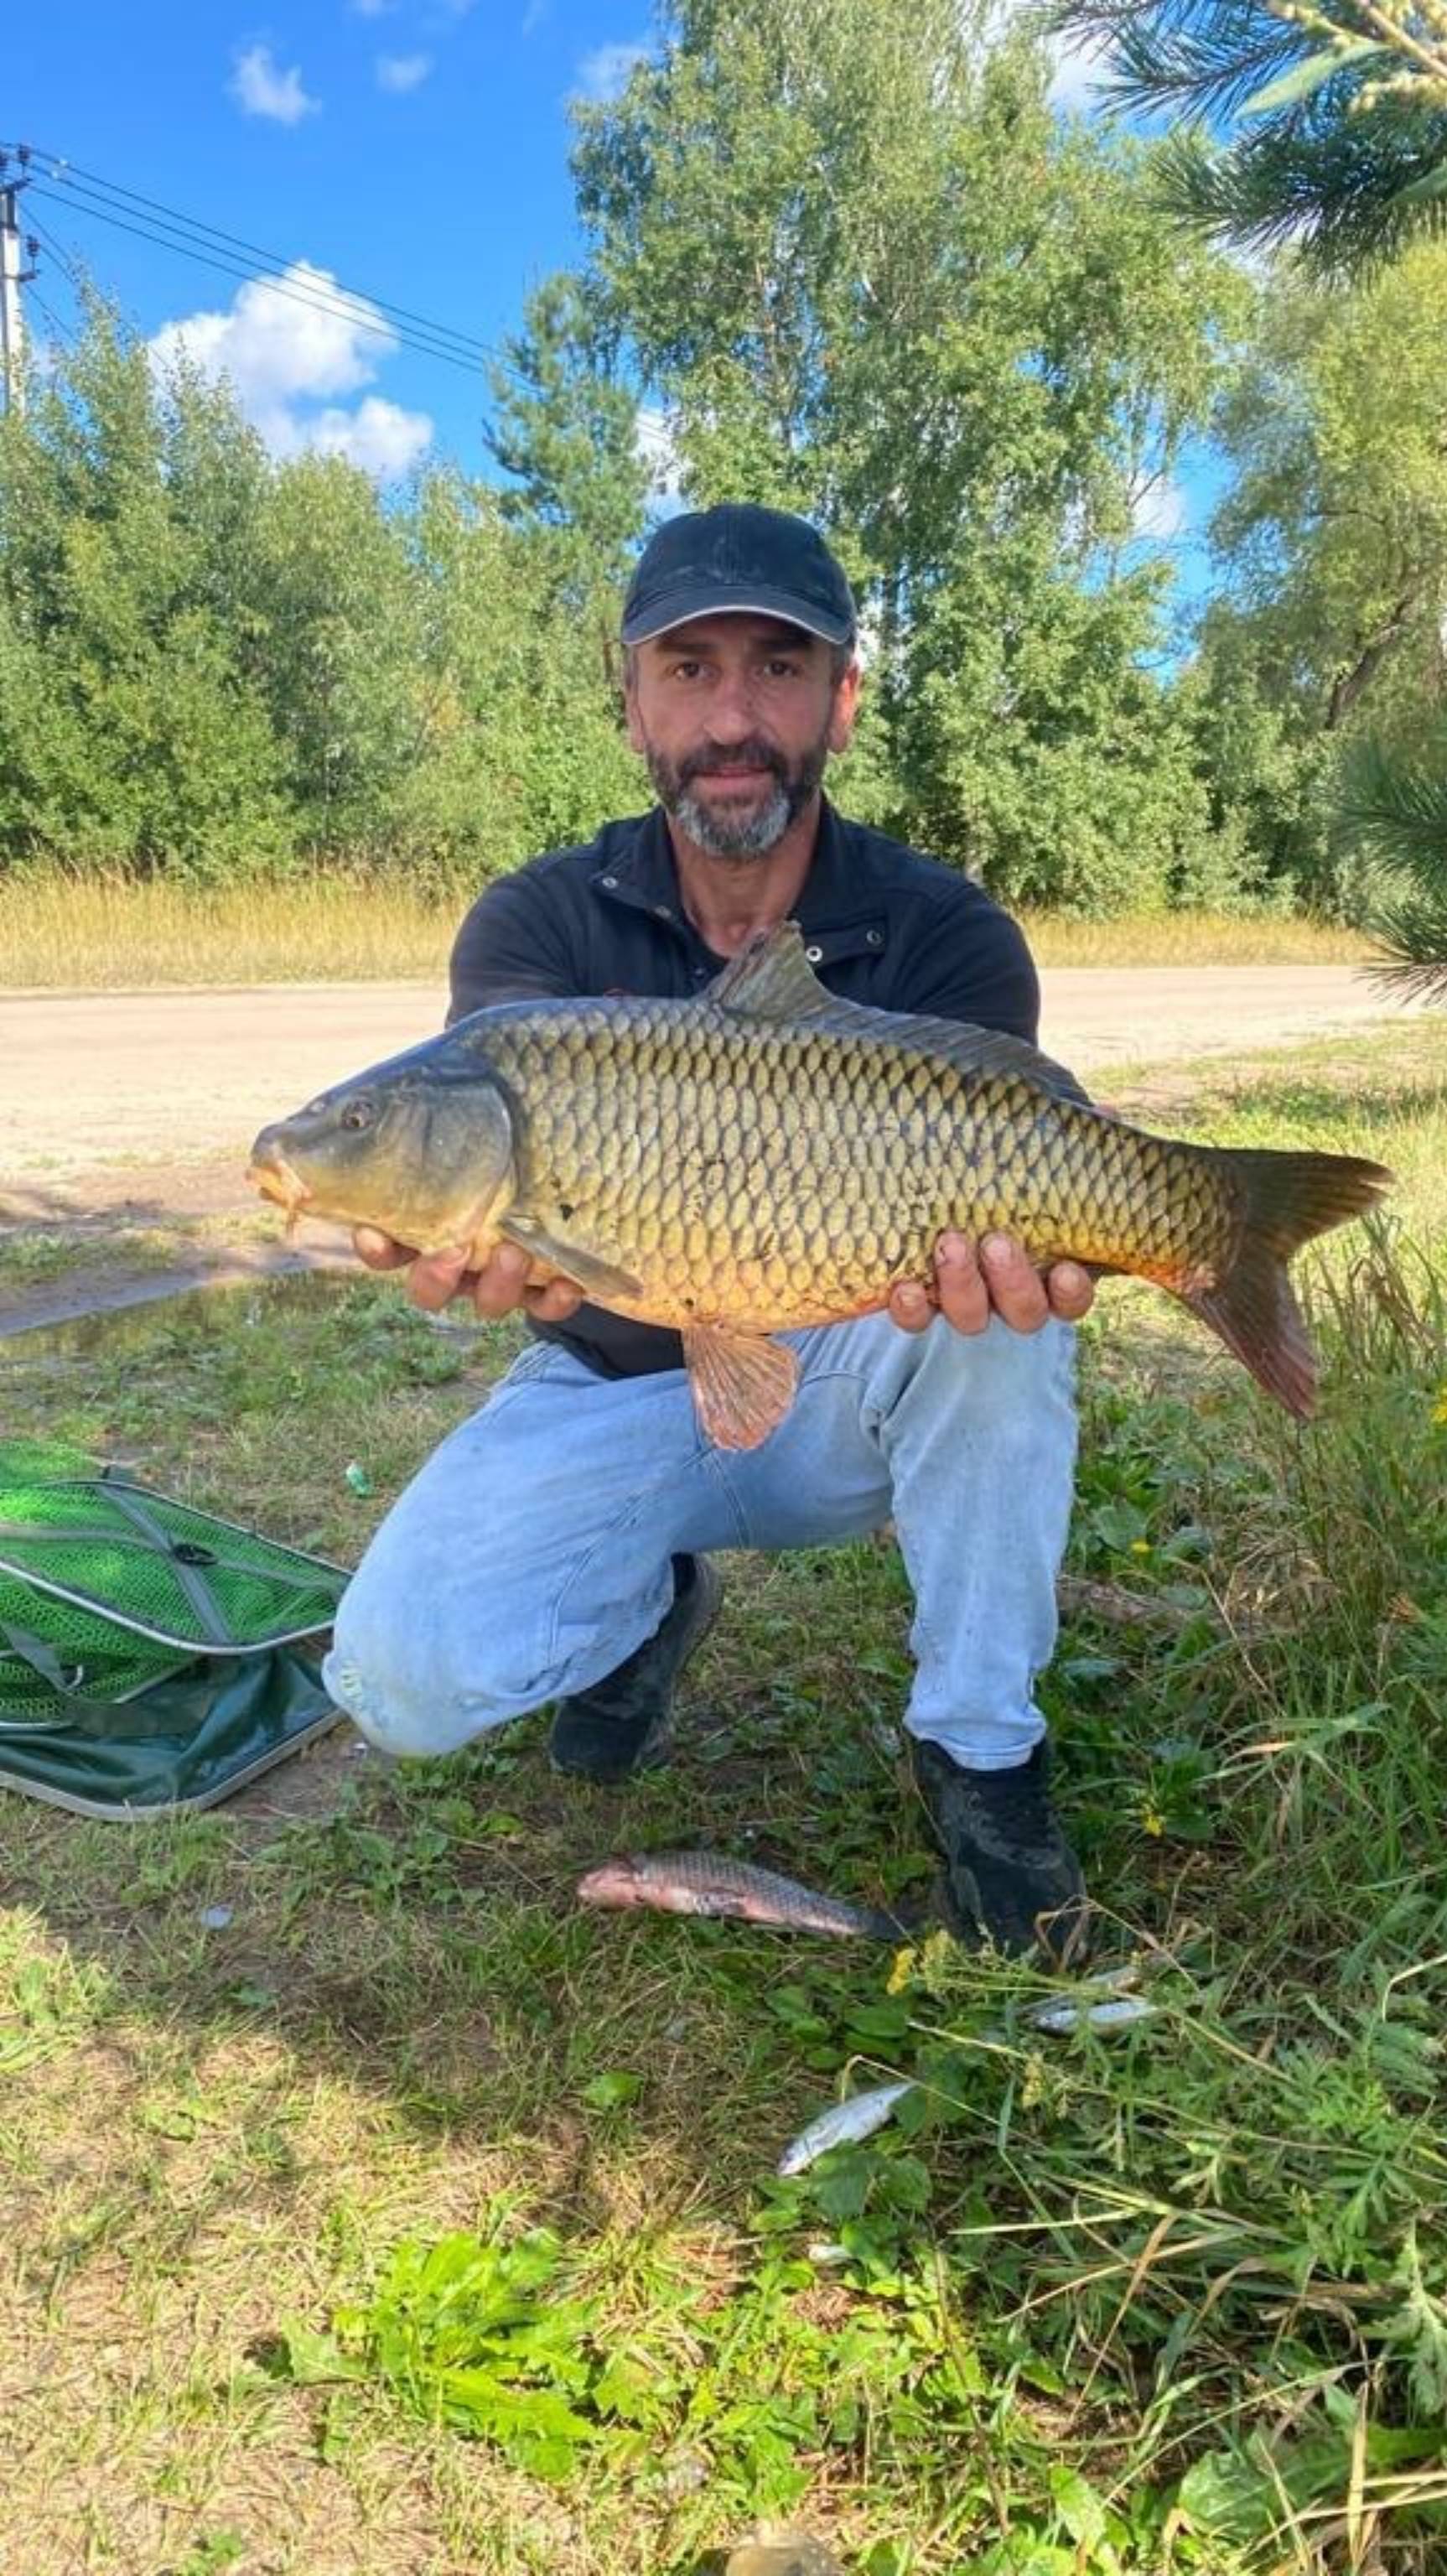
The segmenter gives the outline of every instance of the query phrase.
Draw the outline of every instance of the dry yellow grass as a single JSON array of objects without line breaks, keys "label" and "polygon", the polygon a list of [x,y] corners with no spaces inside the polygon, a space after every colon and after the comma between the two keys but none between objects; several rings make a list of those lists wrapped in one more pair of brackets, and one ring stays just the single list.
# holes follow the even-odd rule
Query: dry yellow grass
[{"label": "dry yellow grass", "polygon": [[[55,877],[0,881],[0,988],[134,989],[155,986],[346,980],[441,980],[465,898],[428,906],[401,885],[354,886],[323,879],[212,890]],[[1087,924],[1030,914],[1024,924],[1041,964],[1086,966],[1350,961],[1372,953],[1361,935],[1297,920],[1244,920],[1191,913]]]}]

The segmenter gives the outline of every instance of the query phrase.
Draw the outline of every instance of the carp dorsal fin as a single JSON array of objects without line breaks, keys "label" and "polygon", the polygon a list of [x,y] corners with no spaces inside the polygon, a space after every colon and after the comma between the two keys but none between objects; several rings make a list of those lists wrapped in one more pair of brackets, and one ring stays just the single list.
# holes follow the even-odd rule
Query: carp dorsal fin
[{"label": "carp dorsal fin", "polygon": [[962,1068],[982,1073],[1012,1075],[1050,1095],[1084,1102],[1088,1098],[1075,1076],[1019,1036],[940,1016],[882,1012],[832,994],[818,978],[808,960],[799,923],[789,919],[753,936],[699,997],[742,1017],[799,1025],[842,1036],[865,1035],[915,1051],[935,1053]]},{"label": "carp dorsal fin", "polygon": [[745,1017],[793,1021],[814,1019],[837,1003],[816,976],[806,956],[800,925],[790,918],[753,934],[700,996]]},{"label": "carp dorsal fin", "polygon": [[758,1446],[788,1413],[794,1399],[798,1375],[798,1360],[792,1348],[766,1336],[735,1332],[714,1324],[686,1327],[681,1338],[697,1416],[706,1434],[719,1447],[744,1450]]}]

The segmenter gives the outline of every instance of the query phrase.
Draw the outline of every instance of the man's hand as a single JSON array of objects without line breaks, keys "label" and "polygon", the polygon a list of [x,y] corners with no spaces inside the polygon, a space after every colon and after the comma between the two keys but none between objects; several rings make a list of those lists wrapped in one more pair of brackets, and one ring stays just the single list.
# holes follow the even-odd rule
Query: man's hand
[{"label": "man's hand", "polygon": [[406,1291],[412,1302],[430,1313],[440,1311],[458,1296],[469,1296],[479,1318],[495,1320],[519,1308],[546,1322],[566,1322],[583,1302],[583,1291],[572,1282],[559,1277],[540,1286],[526,1285],[533,1260],[524,1249],[507,1241],[499,1245],[481,1270],[468,1269],[468,1249],[421,1254],[375,1228],[357,1227],[352,1240],[359,1259],[370,1269],[386,1271],[407,1267]]},{"label": "man's hand", "polygon": [[933,1291],[917,1282],[903,1282],[891,1292],[887,1312],[904,1331],[923,1331],[938,1310],[958,1332],[980,1334],[996,1314],[1015,1331],[1034,1334],[1051,1318],[1077,1323],[1089,1310],[1095,1291],[1090,1272],[1074,1261],[1058,1261],[1043,1278],[1016,1239],[1000,1232],[987,1235],[977,1247],[959,1232],[943,1234],[937,1247]]}]

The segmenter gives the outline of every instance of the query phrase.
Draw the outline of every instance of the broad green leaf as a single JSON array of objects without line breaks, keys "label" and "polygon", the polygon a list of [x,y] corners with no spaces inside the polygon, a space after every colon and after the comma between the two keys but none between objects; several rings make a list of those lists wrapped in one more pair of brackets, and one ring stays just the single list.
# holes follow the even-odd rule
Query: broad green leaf
[{"label": "broad green leaf", "polygon": [[591,2079],[583,2088],[582,2098],[590,2107],[600,2110],[608,2110],[636,2101],[644,2090],[644,2078],[636,2073],[625,2071],[607,2071]]}]

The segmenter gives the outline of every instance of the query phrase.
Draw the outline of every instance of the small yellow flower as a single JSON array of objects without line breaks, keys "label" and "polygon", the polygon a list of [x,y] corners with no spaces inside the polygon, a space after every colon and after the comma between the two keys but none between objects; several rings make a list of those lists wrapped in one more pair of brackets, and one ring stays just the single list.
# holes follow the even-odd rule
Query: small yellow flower
[{"label": "small yellow flower", "polygon": [[1143,1831],[1150,1836],[1158,1838],[1164,1834],[1164,1817],[1153,1801],[1147,1801],[1143,1806],[1140,1820]]},{"label": "small yellow flower", "polygon": [[1134,1555],[1141,1556],[1150,1554],[1150,1542],[1144,1539],[1138,1539],[1131,1543],[1130,1552]]},{"label": "small yellow flower", "polygon": [[1447,1382],[1438,1391],[1431,1419],[1435,1426],[1447,1427]]}]

